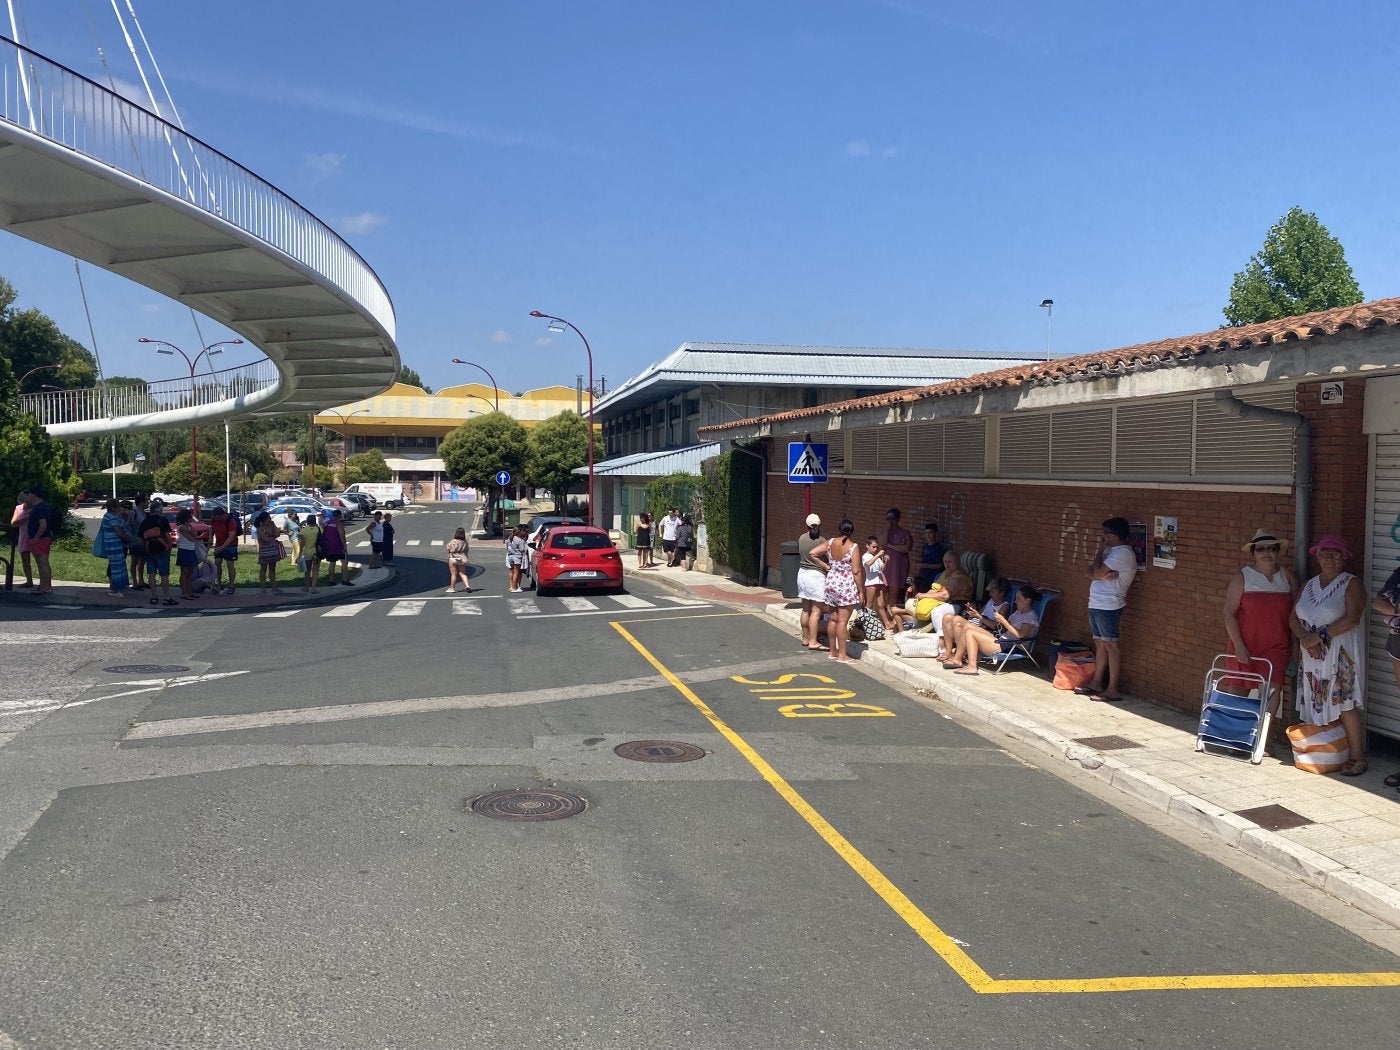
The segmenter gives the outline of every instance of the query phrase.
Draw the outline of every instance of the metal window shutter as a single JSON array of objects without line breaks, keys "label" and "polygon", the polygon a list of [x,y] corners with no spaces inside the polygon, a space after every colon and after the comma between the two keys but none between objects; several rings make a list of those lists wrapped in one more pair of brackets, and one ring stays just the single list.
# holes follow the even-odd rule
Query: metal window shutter
[{"label": "metal window shutter", "polygon": [[985,470],[986,440],[985,419],[981,417],[950,420],[944,423],[944,472],[949,475],[983,477]]},{"label": "metal window shutter", "polygon": [[[1395,569],[1400,568],[1400,434],[1377,434],[1372,465],[1372,486],[1374,497],[1369,520],[1370,577],[1367,591],[1368,599],[1375,596]],[[1373,613],[1368,617],[1367,722],[1369,730],[1400,740],[1400,691],[1397,687],[1392,660],[1385,651],[1389,631],[1381,614]]]},{"label": "metal window shutter", "polygon": [[908,425],[903,423],[894,423],[881,426],[876,429],[877,441],[877,471],[882,474],[906,474],[908,470]]},{"label": "metal window shutter", "polygon": [[[1222,411],[1211,397],[1196,399],[1195,446],[1194,474],[1199,477],[1229,477],[1261,484],[1292,484],[1294,470],[1294,430],[1283,424],[1232,416]],[[1294,391],[1289,388],[1283,391],[1250,394],[1240,398],[1248,403],[1291,412],[1294,406]]]},{"label": "metal window shutter", "polygon": [[851,431],[851,457],[848,469],[850,473],[875,473],[877,462],[877,428],[862,428]]},{"label": "metal window shutter", "polygon": [[1117,409],[1114,477],[1122,479],[1186,479],[1192,475],[1192,443],[1194,408],[1191,400],[1120,404]]},{"label": "metal window shutter", "polygon": [[1048,412],[1037,415],[1003,417],[1000,422],[998,458],[998,474],[1003,477],[1043,477],[1049,475],[1050,461],[1049,437],[1051,416]]},{"label": "metal window shutter", "polygon": [[944,425],[940,422],[921,422],[909,424],[908,470],[910,474],[928,476],[940,475],[944,473]]},{"label": "metal window shutter", "polygon": [[828,477],[845,473],[845,434],[841,431],[833,431],[824,436],[828,447]]},{"label": "metal window shutter", "polygon": [[1081,476],[1105,477],[1111,469],[1112,461],[1113,407],[1101,407],[1087,410],[1054,412],[1051,416],[1050,433],[1050,472],[1054,477]]}]

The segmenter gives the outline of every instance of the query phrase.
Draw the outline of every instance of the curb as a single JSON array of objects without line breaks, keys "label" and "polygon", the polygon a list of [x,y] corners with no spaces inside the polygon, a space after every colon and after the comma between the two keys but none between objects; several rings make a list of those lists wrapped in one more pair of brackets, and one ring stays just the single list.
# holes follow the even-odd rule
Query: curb
[{"label": "curb", "polygon": [[[1175,820],[1245,853],[1289,877],[1303,882],[1395,928],[1400,930],[1400,891],[1361,873],[1325,855],[1291,841],[1163,779],[1125,764],[1121,759],[1059,736],[1029,718],[1002,708],[987,699],[966,692],[955,683],[937,679],[896,657],[868,647],[858,661],[917,688],[937,691],[936,702],[953,707],[992,728],[1051,757],[1056,757]],[[767,615],[789,627],[798,627],[796,612],[776,603],[763,607]]]}]

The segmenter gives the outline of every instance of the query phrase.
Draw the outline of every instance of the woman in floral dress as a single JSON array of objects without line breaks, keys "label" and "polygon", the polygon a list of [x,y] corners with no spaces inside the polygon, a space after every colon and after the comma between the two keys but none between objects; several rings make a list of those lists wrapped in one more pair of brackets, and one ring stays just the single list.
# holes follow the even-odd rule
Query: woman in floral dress
[{"label": "woman in floral dress", "polygon": [[1364,720],[1366,645],[1364,622],[1367,596],[1358,578],[1342,570],[1351,553],[1341,537],[1331,533],[1320,538],[1309,550],[1319,566],[1319,574],[1308,581],[1301,590],[1289,625],[1303,652],[1296,698],[1301,721],[1317,725],[1330,725],[1340,720],[1347,736],[1351,756],[1339,772],[1345,776],[1358,776],[1366,771]]},{"label": "woman in floral dress", "polygon": [[863,585],[863,571],[856,542],[851,539],[855,526],[850,519],[843,519],[838,528],[839,535],[814,548],[811,553],[812,558],[827,562],[825,603],[830,609],[827,627],[829,658],[844,662],[851,662],[846,650],[849,620],[852,610],[860,605]]}]

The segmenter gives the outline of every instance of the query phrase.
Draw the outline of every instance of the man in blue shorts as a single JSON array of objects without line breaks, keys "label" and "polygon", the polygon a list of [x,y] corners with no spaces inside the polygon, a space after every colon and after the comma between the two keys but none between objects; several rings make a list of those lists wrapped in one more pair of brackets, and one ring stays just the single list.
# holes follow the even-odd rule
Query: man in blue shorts
[{"label": "man in blue shorts", "polygon": [[1138,569],[1135,551],[1128,545],[1129,523],[1124,517],[1113,517],[1102,522],[1103,544],[1090,565],[1089,618],[1095,649],[1095,675],[1088,685],[1074,691],[1093,700],[1118,701],[1122,699],[1119,686],[1121,664],[1120,639],[1120,622],[1128,591]]}]

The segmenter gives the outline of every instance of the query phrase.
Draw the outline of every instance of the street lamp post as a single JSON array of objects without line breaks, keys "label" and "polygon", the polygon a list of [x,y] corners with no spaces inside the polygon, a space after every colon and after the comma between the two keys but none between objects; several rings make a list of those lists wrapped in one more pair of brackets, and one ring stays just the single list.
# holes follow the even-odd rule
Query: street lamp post
[{"label": "street lamp post", "polygon": [[[243,339],[234,339],[217,342],[204,347],[193,359],[176,345],[162,340],[140,337],[137,341],[144,344],[155,344],[157,354],[170,356],[177,352],[185,361],[189,369],[191,387],[192,401],[197,401],[196,370],[201,359],[223,353],[221,347],[228,345],[242,345]],[[198,516],[199,508],[199,496],[197,466],[197,425],[191,424],[191,447],[192,499],[194,512]]]},{"label": "street lamp post", "polygon": [[[62,367],[62,363],[54,363],[35,367],[30,369],[20,376],[16,385],[16,389],[22,393],[22,389],[24,382],[32,375],[43,370],[59,369]],[[43,389],[60,389],[55,387],[46,387]]]},{"label": "street lamp post", "polygon": [[482,371],[492,383],[494,403],[494,410],[499,412],[499,388],[490,372],[480,365],[472,362],[457,358],[453,358],[451,363],[471,366],[477,368]]},{"label": "street lamp post", "polygon": [[[369,408],[360,408],[347,414],[325,409],[325,414],[334,416],[342,422],[342,473],[348,461],[348,449],[350,438],[348,431],[348,419],[356,414],[369,413]],[[329,451],[327,456],[329,468]],[[342,487],[345,481],[342,476]]]},{"label": "street lamp post", "polygon": [[1046,318],[1047,323],[1046,334],[1046,353],[1048,358],[1051,351],[1051,318],[1053,313],[1054,299],[1043,299],[1039,306],[1047,311]]},{"label": "street lamp post", "polygon": [[562,332],[566,327],[578,335],[584,345],[587,354],[589,367],[588,438],[588,519],[590,524],[594,524],[594,431],[593,360],[589,343],[583,333],[569,321],[532,309],[530,316],[548,320],[550,331]]}]

